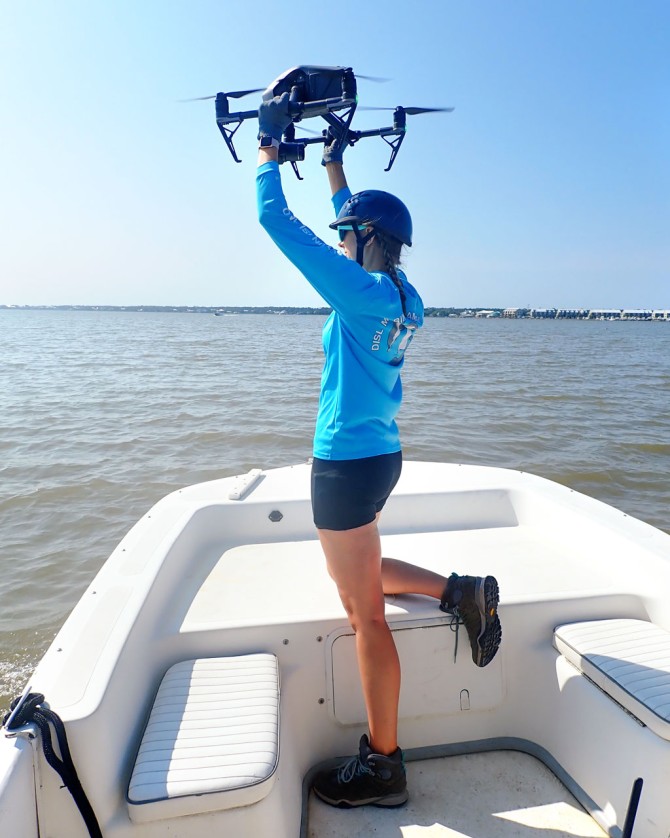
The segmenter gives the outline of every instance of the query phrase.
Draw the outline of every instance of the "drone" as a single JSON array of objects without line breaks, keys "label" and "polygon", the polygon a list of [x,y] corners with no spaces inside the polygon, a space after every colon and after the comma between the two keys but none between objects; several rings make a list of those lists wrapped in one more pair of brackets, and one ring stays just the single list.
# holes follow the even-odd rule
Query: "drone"
[{"label": "drone", "polygon": [[[367,137],[381,137],[391,149],[390,161],[384,171],[390,171],[405,137],[407,116],[436,112],[452,112],[454,108],[397,107],[393,108],[362,108],[369,110],[392,110],[392,126],[368,130],[354,130],[351,126],[358,103],[356,75],[351,67],[297,66],[284,72],[264,90],[260,88],[222,93],[200,99],[215,99],[216,123],[234,160],[241,163],[234,146],[234,135],[245,120],[258,118],[258,110],[230,112],[230,101],[263,91],[263,102],[285,93],[289,93],[289,115],[293,118],[282,138],[278,151],[278,163],[290,162],[298,179],[302,180],[296,163],[305,160],[305,150],[308,145],[331,142],[333,138],[346,137],[346,144],[352,146]],[[302,121],[314,117],[322,117],[329,126],[319,134],[311,137],[296,137],[296,129]]]}]

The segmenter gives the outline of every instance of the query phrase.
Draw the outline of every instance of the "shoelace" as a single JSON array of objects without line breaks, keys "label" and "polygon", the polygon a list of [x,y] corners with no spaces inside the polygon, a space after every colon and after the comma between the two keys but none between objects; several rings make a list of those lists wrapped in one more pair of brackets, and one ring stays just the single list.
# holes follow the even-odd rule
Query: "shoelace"
[{"label": "shoelace", "polygon": [[347,761],[338,771],[338,782],[343,783],[349,783],[356,777],[365,774],[374,775],[375,772],[362,762],[358,754]]},{"label": "shoelace", "polygon": [[460,614],[456,608],[452,613],[452,618],[449,624],[450,630],[456,633],[454,651],[454,665],[457,661],[457,657],[459,633],[459,629],[460,625],[465,625]]}]

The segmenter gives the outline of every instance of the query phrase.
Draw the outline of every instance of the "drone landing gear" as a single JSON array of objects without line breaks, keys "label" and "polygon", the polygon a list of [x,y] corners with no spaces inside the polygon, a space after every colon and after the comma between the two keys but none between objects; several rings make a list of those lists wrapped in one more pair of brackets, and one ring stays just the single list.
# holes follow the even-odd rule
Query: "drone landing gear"
[{"label": "drone landing gear", "polygon": [[233,143],[233,136],[242,123],[241,122],[236,125],[234,129],[230,129],[228,126],[217,123],[226,144],[235,162],[242,162],[237,156]]},{"label": "drone landing gear", "polygon": [[389,140],[385,135],[381,135],[383,140],[389,145],[392,150],[388,166],[383,170],[386,172],[390,171],[397,155],[400,147],[404,139],[405,134],[403,133],[391,140]]},{"label": "drone landing gear", "polygon": [[[227,96],[232,94],[218,93],[215,98],[215,109],[217,125],[235,162],[241,162],[236,153],[233,142],[233,138],[236,132],[244,120],[258,115],[256,110],[230,114],[228,100]],[[242,93],[251,92],[257,92],[255,91],[245,91]],[[232,124],[233,128],[228,127]]]},{"label": "drone landing gear", "polygon": [[[392,131],[386,134],[382,128],[381,137],[391,149],[391,155],[388,166],[383,170],[387,172],[391,169],[405,136],[406,128],[406,112],[401,106],[394,109]],[[393,136],[395,139],[388,139],[388,136]]]}]

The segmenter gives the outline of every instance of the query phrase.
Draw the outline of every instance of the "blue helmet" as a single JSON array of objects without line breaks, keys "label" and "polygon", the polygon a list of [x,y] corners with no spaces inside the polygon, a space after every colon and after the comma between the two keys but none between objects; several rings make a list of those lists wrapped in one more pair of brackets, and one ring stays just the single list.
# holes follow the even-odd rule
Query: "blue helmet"
[{"label": "blue helmet", "polygon": [[365,190],[352,195],[343,205],[335,221],[328,226],[333,229],[343,226],[352,225],[355,229],[359,226],[370,226],[393,237],[408,246],[412,246],[412,222],[410,214],[405,204],[392,194],[378,190]]}]

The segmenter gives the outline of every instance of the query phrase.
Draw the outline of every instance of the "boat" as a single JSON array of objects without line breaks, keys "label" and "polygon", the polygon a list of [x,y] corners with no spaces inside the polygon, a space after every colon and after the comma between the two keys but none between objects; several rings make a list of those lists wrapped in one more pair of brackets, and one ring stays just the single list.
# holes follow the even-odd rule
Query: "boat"
[{"label": "boat", "polygon": [[[588,496],[529,473],[492,467],[409,461],[380,521],[384,553],[445,573],[495,574],[500,584],[503,643],[493,662],[482,670],[473,665],[465,631],[429,597],[387,596],[386,614],[398,647],[403,669],[399,729],[408,771],[411,801],[402,809],[336,809],[317,801],[308,789],[315,770],[355,751],[366,724],[351,628],[326,570],[311,519],[309,463],[227,477],[177,490],[158,502],[126,535],[88,587],[38,666],[0,736],[0,835],[10,838],[165,838],[221,835],[284,838],[366,835],[407,836],[607,836],[667,838],[670,826],[670,535]],[[52,738],[61,763],[73,763],[68,783],[46,758],[44,738]]]}]

